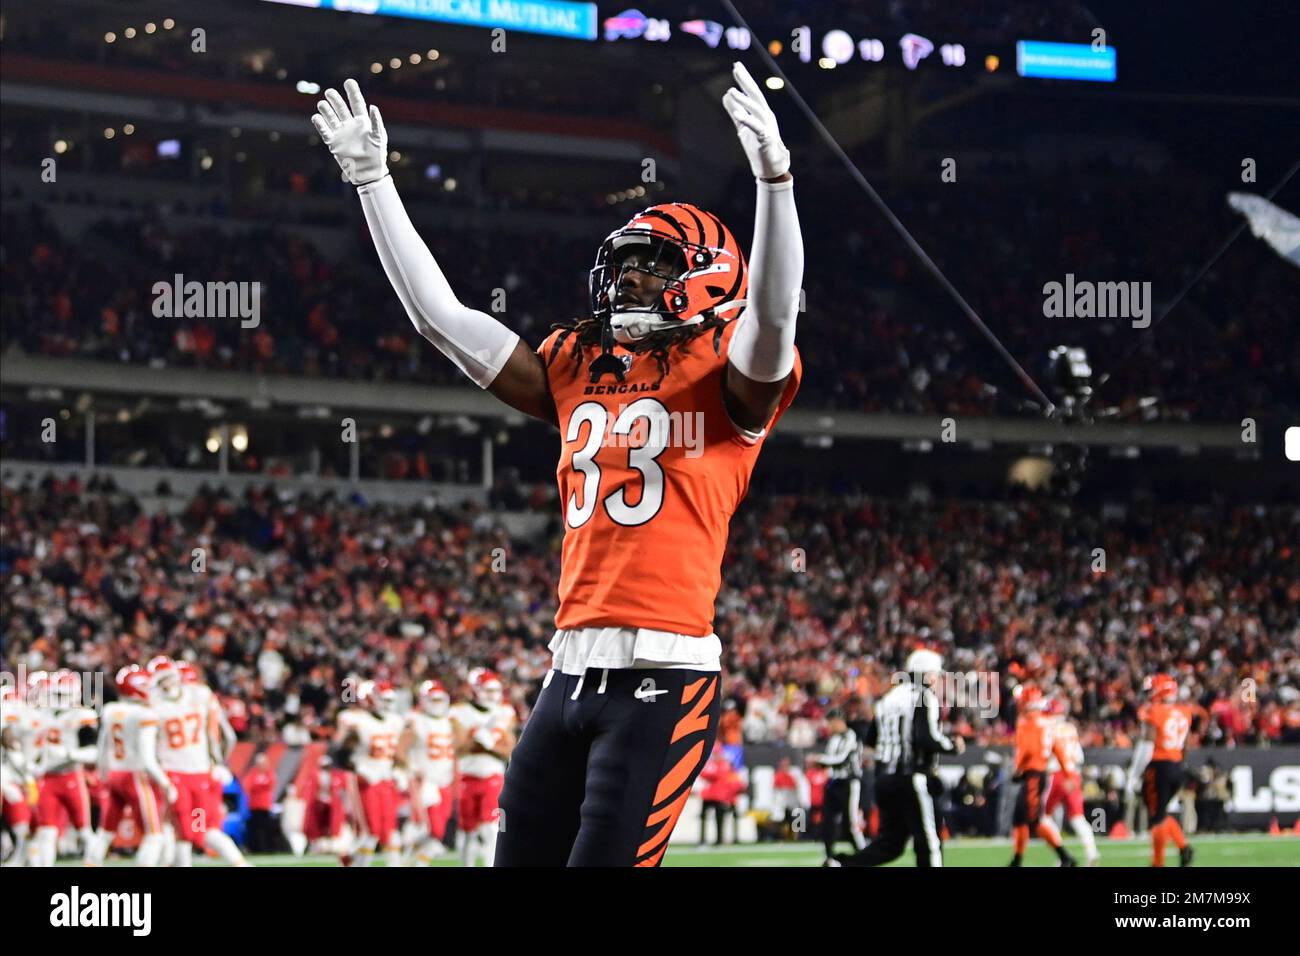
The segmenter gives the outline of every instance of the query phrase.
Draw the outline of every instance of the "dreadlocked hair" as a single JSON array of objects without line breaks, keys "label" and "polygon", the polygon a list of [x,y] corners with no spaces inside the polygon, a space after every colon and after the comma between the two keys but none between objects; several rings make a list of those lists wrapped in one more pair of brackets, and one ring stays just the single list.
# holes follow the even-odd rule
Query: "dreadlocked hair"
[{"label": "dreadlocked hair", "polygon": [[[637,354],[648,353],[654,357],[659,371],[659,382],[665,377],[669,371],[670,353],[708,331],[715,330],[715,349],[720,338],[721,332],[731,320],[720,317],[714,311],[708,310],[700,323],[680,328],[657,331],[630,345],[624,347]],[[551,329],[563,329],[567,333],[559,338],[552,353],[547,359],[548,366],[566,339],[571,341],[570,355],[579,370],[582,365],[585,350],[589,348],[599,348],[601,344],[602,322],[592,317],[576,320],[572,324],[554,323]]]}]

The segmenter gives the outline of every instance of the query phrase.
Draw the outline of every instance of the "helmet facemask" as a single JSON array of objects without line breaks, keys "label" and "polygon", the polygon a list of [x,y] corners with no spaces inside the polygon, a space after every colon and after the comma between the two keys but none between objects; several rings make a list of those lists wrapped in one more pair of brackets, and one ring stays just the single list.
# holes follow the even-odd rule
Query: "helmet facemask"
[{"label": "helmet facemask", "polygon": [[[619,235],[606,240],[602,245],[590,278],[593,315],[609,328],[615,341],[628,347],[657,331],[697,324],[704,319],[702,315],[683,320],[679,316],[688,306],[684,277],[687,271],[688,255],[701,260],[712,257],[707,250],[697,246],[692,252],[684,248],[687,244],[662,234],[645,233],[637,235]],[[651,303],[620,302],[622,279],[629,269],[664,281],[663,287]],[[639,262],[629,266],[626,261],[637,255]]]}]

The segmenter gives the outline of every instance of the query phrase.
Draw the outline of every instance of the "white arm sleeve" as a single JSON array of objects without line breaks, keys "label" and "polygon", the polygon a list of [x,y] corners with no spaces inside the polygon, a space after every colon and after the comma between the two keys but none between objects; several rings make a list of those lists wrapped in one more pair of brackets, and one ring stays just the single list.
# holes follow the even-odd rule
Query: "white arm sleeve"
[{"label": "white arm sleeve", "polygon": [[431,253],[414,228],[398,195],[391,176],[358,188],[365,217],[379,256],[388,277],[417,330],[482,388],[489,386],[509,358],[519,339],[518,335],[487,314],[464,306],[456,297]]},{"label": "white arm sleeve", "polygon": [[169,779],[159,762],[157,748],[158,725],[154,724],[140,726],[139,732],[140,736],[139,741],[142,761],[146,774],[165,791],[170,783]]},{"label": "white arm sleeve", "polygon": [[804,249],[793,193],[793,180],[775,183],[758,180],[755,230],[749,265],[750,275],[746,307],[740,318],[729,348],[729,360],[745,377],[762,382],[781,381],[793,371],[795,328],[804,267]]}]

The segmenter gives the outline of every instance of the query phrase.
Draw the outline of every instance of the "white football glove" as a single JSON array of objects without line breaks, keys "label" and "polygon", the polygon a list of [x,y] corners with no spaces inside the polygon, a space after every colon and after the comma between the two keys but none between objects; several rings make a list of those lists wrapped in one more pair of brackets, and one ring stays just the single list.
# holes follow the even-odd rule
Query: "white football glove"
[{"label": "white football glove", "polygon": [[372,105],[368,109],[355,79],[347,79],[344,84],[347,101],[333,88],[326,89],[324,100],[318,102],[318,113],[311,118],[314,126],[343,171],[343,180],[357,186],[378,181],[388,174],[387,161],[387,135],[378,108]]},{"label": "white football glove", "polygon": [[755,177],[762,179],[778,178],[788,172],[790,167],[790,153],[782,141],[774,113],[769,107],[757,83],[740,61],[733,64],[733,77],[740,88],[730,87],[723,97],[723,104],[735,124],[740,141]]}]

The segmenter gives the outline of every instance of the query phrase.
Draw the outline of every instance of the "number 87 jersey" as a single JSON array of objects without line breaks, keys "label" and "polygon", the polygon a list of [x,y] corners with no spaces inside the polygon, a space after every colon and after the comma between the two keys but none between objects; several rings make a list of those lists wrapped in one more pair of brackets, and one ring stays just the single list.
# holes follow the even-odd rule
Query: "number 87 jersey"
[{"label": "number 87 jersey", "polygon": [[590,382],[589,368],[600,349],[587,346],[576,360],[571,331],[557,329],[537,350],[545,362],[562,441],[557,477],[565,524],[557,628],[611,627],[644,628],[694,636],[710,636],[730,518],[745,495],[762,442],[795,397],[802,371],[797,352],[794,368],[775,413],[761,432],[748,432],[733,424],[722,400],[729,343],[742,319],[708,330],[669,351],[666,373],[651,352],[637,353],[616,345],[614,354],[626,367],[623,382],[605,374],[599,384]]}]

